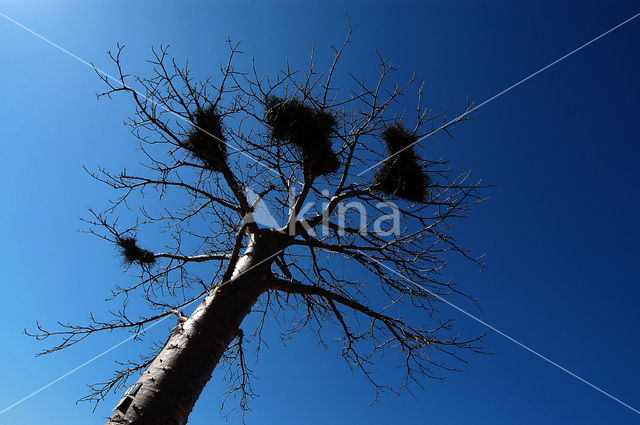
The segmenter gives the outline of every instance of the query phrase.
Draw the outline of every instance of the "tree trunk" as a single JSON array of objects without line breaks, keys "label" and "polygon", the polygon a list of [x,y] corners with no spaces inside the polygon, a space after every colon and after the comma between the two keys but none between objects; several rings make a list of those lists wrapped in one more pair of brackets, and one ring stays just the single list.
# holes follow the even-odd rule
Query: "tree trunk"
[{"label": "tree trunk", "polygon": [[237,334],[240,324],[258,298],[264,291],[270,275],[269,266],[274,244],[255,243],[254,239],[246,252],[239,260],[231,280],[218,286],[209,294],[188,319],[174,328],[166,344],[134,386],[130,387],[132,393],[123,398],[106,424],[149,425],[185,425],[195,403],[225,351]]}]

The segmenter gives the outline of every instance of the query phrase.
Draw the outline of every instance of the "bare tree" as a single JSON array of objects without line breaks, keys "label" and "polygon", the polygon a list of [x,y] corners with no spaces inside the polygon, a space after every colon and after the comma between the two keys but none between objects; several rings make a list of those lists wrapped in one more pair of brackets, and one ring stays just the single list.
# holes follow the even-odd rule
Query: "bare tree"
[{"label": "bare tree", "polygon": [[[442,159],[421,160],[413,147],[418,140],[466,119],[466,113],[450,121],[422,106],[422,88],[414,77],[401,86],[387,82],[395,68],[380,54],[378,79],[370,83],[349,73],[346,90],[333,87],[338,65],[353,29],[342,45],[333,49],[333,61],[326,71],[317,71],[313,53],[308,68],[300,73],[288,68],[274,76],[261,76],[252,61],[245,72],[234,69],[239,45],[229,42],[230,53],[218,79],[195,80],[187,66],[179,66],[164,47],[153,50],[151,77],[131,77],[122,69],[122,47],[109,54],[115,65],[117,78],[98,73],[107,88],[100,98],[123,93],[133,100],[136,110],[129,122],[146,162],[135,172],[112,173],[100,168],[91,175],[119,193],[105,212],[91,212],[90,232],[114,244],[140,279],[129,286],[114,288],[112,299],[123,301],[123,307],[105,322],[92,317],[89,325],[65,325],[53,332],[38,326],[37,339],[59,338],[44,354],[64,349],[98,332],[122,329],[142,337],[146,328],[173,315],[178,321],[164,344],[138,362],[125,362],[109,381],[94,385],[85,400],[99,401],[110,392],[123,388],[129,378],[138,375],[107,424],[185,424],[198,397],[220,361],[226,365],[229,392],[240,400],[236,408],[246,411],[252,373],[245,361],[245,344],[253,342],[259,349],[264,321],[272,317],[284,324],[286,337],[309,326],[323,342],[322,328],[332,324],[343,342],[342,354],[349,366],[362,372],[377,390],[397,391],[424,377],[440,377],[438,370],[453,370],[462,350],[479,351],[479,338],[461,339],[451,331],[453,321],[437,319],[437,305],[447,297],[463,295],[443,273],[450,252],[480,263],[457,244],[450,230],[480,200],[480,183],[470,181],[469,173],[455,174]],[[396,352],[404,367],[404,379],[392,386],[376,382],[370,367],[390,350]],[[138,239],[155,231],[167,238],[163,252],[143,249]],[[399,109],[399,97],[416,85],[419,101],[410,115]],[[280,225],[270,227],[259,224],[258,206],[266,207]],[[148,311],[128,312],[127,301],[138,295],[148,304]],[[257,328],[246,334],[240,326],[250,311],[259,316]],[[132,220],[131,211],[139,211],[133,222],[121,226],[120,220]],[[376,170],[362,172],[375,164]]]}]

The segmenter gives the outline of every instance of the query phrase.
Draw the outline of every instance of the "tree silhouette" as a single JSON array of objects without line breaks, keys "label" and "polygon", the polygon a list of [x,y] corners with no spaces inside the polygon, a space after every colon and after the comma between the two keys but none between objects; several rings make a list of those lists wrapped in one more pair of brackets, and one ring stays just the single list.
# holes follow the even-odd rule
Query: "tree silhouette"
[{"label": "tree silhouette", "polygon": [[[110,54],[118,77],[97,73],[108,89],[98,97],[130,96],[137,110],[128,122],[146,162],[135,172],[112,173],[100,168],[90,174],[119,193],[107,210],[91,214],[89,231],[118,247],[129,270],[140,276],[132,285],[114,288],[112,300],[121,300],[124,306],[105,322],[92,317],[89,325],[66,325],[51,331],[38,326],[37,339],[58,338],[45,354],[66,348],[97,332],[121,329],[142,337],[146,328],[174,315],[178,321],[165,343],[138,362],[124,362],[109,381],[94,385],[85,400],[98,401],[125,386],[128,379],[139,375],[107,423],[112,424],[183,424],[215,368],[224,364],[229,391],[240,402],[234,407],[244,411],[253,392],[243,347],[249,342],[260,346],[262,329],[267,317],[278,320],[286,337],[309,327],[324,341],[320,329],[342,338],[342,355],[351,368],[359,370],[378,390],[398,391],[423,377],[439,377],[438,370],[454,370],[463,350],[479,351],[480,338],[461,339],[452,330],[453,321],[438,319],[437,306],[444,298],[463,294],[443,274],[449,254],[460,255],[479,264],[452,236],[453,224],[481,200],[479,182],[472,182],[468,173],[454,173],[443,159],[421,159],[415,149],[418,140],[467,119],[466,113],[450,121],[422,106],[422,86],[417,86],[418,101],[412,117],[398,110],[399,98],[418,82],[415,77],[400,86],[387,81],[394,70],[388,59],[378,54],[378,79],[371,84],[347,72],[348,88],[333,87],[337,69],[354,28],[350,28],[344,43],[333,50],[333,61],[326,71],[317,71],[313,54],[308,69],[300,73],[288,68],[272,77],[260,75],[253,64],[241,72],[234,68],[239,46],[229,42],[230,54],[217,79],[194,80],[188,67],[178,65],[164,46],[153,51],[151,77],[132,77],[122,69],[122,46]],[[391,351],[403,365],[404,379],[391,385],[377,382],[371,371],[374,363]],[[162,252],[138,241],[155,231],[167,239]],[[256,219],[259,204],[282,226],[266,227]],[[129,313],[127,300],[142,296],[149,309]],[[258,315],[257,328],[245,333],[240,326],[248,313]],[[198,305],[190,315],[182,312]]]}]

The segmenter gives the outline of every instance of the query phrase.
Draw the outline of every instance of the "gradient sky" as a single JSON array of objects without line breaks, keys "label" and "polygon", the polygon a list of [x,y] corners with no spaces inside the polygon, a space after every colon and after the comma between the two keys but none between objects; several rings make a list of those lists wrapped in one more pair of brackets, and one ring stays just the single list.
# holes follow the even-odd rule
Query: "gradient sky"
[{"label": "gradient sky", "polygon": [[[456,170],[469,170],[493,185],[489,199],[456,229],[458,238],[476,254],[486,253],[486,270],[455,261],[447,272],[480,301],[482,312],[462,304],[477,316],[635,408],[640,409],[639,255],[640,115],[640,17],[476,111],[475,120],[455,127],[455,140],[435,136],[424,154],[447,154]],[[225,54],[225,38],[241,40],[244,51],[255,56],[262,69],[275,72],[288,59],[294,66],[305,67],[313,43],[325,58],[330,44],[343,40],[347,12],[358,26],[341,71],[370,76],[374,71],[376,48],[392,59],[400,79],[414,72],[423,76],[427,101],[434,110],[463,111],[467,98],[481,102],[640,11],[638,2],[473,2],[292,2],[12,1],[0,0],[0,11],[84,59],[110,71],[105,52],[120,42],[127,45],[126,58],[132,72],[142,72],[152,46],[169,43],[178,61],[188,59],[198,75],[214,73]],[[104,335],[48,357],[33,357],[44,345],[22,335],[22,329],[60,321],[83,322],[90,311],[106,314],[105,298],[113,284],[127,282],[112,247],[78,231],[89,207],[103,208],[111,192],[88,178],[80,166],[122,169],[134,159],[134,140],[121,123],[133,109],[127,100],[97,101],[94,93],[103,89],[95,74],[86,66],[0,16],[0,223],[4,240],[0,247],[3,315],[0,324],[0,411],[122,340],[125,334]],[[311,335],[303,334],[284,345],[278,342],[275,323],[267,331],[268,347],[255,365],[257,398],[246,418],[247,424],[568,424],[639,424],[639,415],[458,312],[443,305],[442,316],[455,318],[464,334],[487,333],[486,346],[492,356],[470,355],[464,372],[447,374],[445,382],[424,381],[425,389],[396,397],[388,393],[380,403],[369,406],[374,391],[362,376],[349,373],[338,348],[320,349]],[[133,357],[145,347],[132,341],[115,349],[0,416],[0,424],[31,425],[102,423],[121,395],[112,395],[92,413],[92,405],[74,403],[85,393],[85,385],[108,378],[114,361]],[[193,411],[189,424],[220,423],[221,376],[218,370]],[[393,381],[398,371],[380,367],[377,376]],[[231,415],[228,423],[242,424],[240,415]]]}]

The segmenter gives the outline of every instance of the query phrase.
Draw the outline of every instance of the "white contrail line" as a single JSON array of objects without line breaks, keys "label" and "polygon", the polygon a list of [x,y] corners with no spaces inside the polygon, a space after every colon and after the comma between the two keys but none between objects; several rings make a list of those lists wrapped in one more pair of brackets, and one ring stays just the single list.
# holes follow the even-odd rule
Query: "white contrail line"
[{"label": "white contrail line", "polygon": [[548,69],[572,55],[590,45],[605,36],[640,16],[640,12],[629,18],[589,41],[585,43],[533,73],[503,90],[495,95],[487,99],[478,105],[468,110],[451,121],[430,132],[404,148],[380,161],[358,174],[359,177],[365,173],[399,154],[403,151],[412,147],[423,140],[447,127],[452,125],[462,120],[466,116],[518,86]]},{"label": "white contrail line", "polygon": [[158,102],[148,97],[134,88],[127,86],[121,81],[111,75],[59,45],[1,12],[0,16],[11,22],[52,46],[92,69],[96,72],[100,74],[124,88],[130,89],[143,99],[147,100],[157,106],[179,119],[187,123],[230,148],[254,162],[273,172],[277,175],[284,177],[276,170],[264,164],[260,161],[255,159],[240,148],[233,146],[211,133],[201,128],[194,123],[175,112],[170,110],[165,106]]},{"label": "white contrail line", "polygon": [[[113,346],[83,363],[66,373],[48,383],[4,409],[0,411],[0,415],[6,412],[22,403],[63,379],[115,349],[127,342],[133,339],[141,333],[149,329],[162,322],[172,315],[167,315],[133,335],[125,339]],[[219,284],[217,286],[227,283],[236,278],[245,274],[284,251],[285,250],[279,250],[277,252],[262,260],[248,269],[233,277],[233,278]],[[201,299],[203,297],[201,296],[182,306],[182,308],[186,307]]]},{"label": "white contrail line", "polygon": [[90,359],[71,370],[31,393],[2,410],[0,411],[0,415],[29,399],[53,385],[87,365],[102,357],[127,342],[135,338],[141,332],[147,331],[149,329],[160,323],[170,316],[165,316],[154,323],[144,328],[139,332],[127,338]]},{"label": "white contrail line", "polygon": [[404,275],[381,262],[361,252],[361,254],[421,289],[469,317],[524,349],[580,381],[636,413],[640,415],[640,410],[633,407],[571,371],[548,358],[523,343],[472,314],[467,311],[421,285],[404,276]]}]

